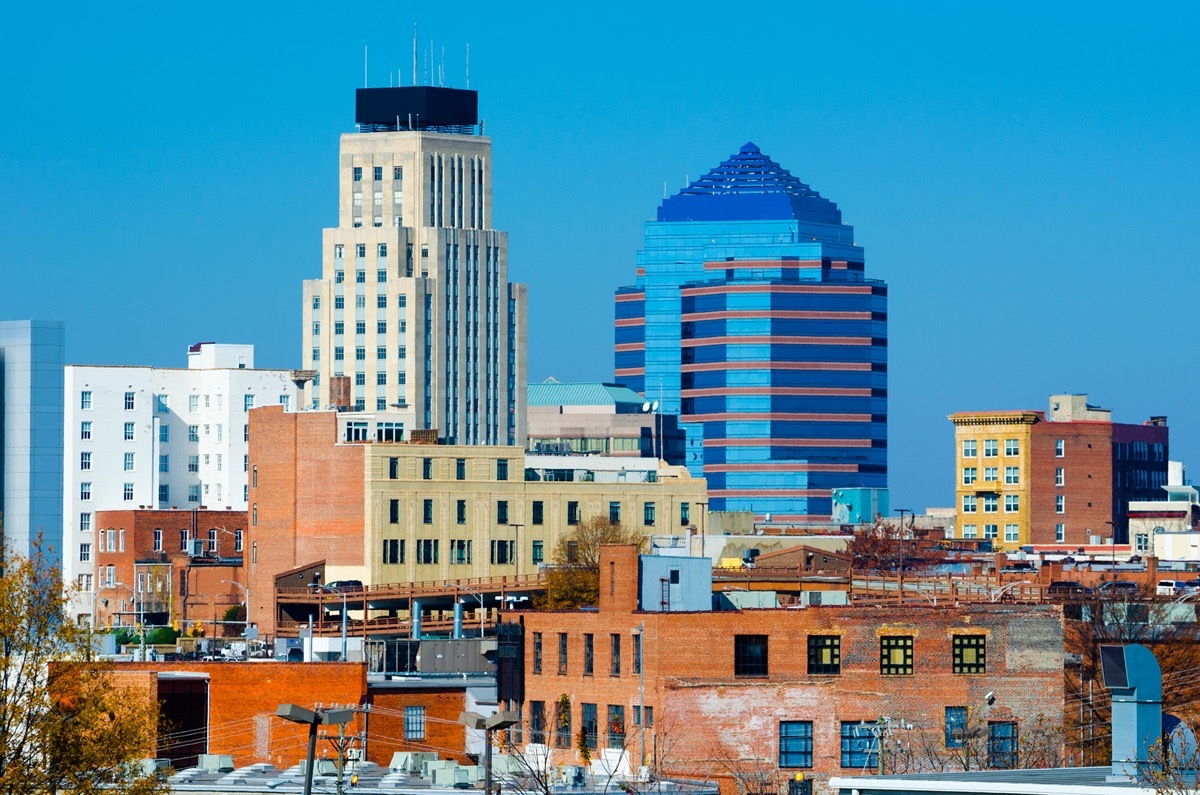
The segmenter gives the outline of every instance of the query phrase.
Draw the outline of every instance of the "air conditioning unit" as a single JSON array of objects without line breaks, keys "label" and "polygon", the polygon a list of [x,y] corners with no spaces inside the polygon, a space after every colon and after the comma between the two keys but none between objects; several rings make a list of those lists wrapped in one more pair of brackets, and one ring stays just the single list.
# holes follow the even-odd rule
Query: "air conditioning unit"
[{"label": "air conditioning unit", "polygon": [[205,545],[203,539],[190,539],[188,542],[188,553],[190,557],[203,557],[205,553]]}]

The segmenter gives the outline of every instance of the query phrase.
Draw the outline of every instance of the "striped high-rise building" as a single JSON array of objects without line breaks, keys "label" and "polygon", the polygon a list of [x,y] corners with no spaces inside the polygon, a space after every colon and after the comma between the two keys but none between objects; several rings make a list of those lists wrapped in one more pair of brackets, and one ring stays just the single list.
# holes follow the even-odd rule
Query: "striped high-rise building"
[{"label": "striped high-rise building", "polygon": [[829,521],[833,488],[887,488],[887,285],[865,277],[863,252],[838,208],[749,143],[735,155],[660,205],[656,221],[646,223],[645,247],[638,255],[637,284],[616,291],[615,379],[679,415],[687,434],[686,463],[693,474],[708,478],[711,510],[746,511],[778,521]]},{"label": "striped high-rise building", "polygon": [[323,407],[335,404],[359,411],[397,413],[406,429],[437,429],[440,437],[458,444],[524,444],[525,427],[525,346],[526,286],[508,282],[507,233],[492,228],[491,141],[479,133],[476,92],[454,88],[415,87],[358,89],[356,109],[357,132],[341,136],[338,226],[323,230],[321,278],[303,282],[302,354],[305,368],[316,374],[304,393],[305,406]]}]

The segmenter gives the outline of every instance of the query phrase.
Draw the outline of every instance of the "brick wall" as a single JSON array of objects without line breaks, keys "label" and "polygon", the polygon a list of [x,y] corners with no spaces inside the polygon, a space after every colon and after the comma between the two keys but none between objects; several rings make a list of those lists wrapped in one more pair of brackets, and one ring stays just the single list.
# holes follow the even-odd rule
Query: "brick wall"
[{"label": "brick wall", "polygon": [[[400,751],[425,751],[436,752],[444,759],[456,759],[462,764],[474,763],[465,755],[465,728],[458,720],[460,713],[467,709],[464,688],[392,689],[382,685],[371,689],[369,699],[371,706],[368,759],[384,766],[390,763],[393,753]],[[404,715],[405,707],[424,707],[424,738],[410,738],[406,736]]]},{"label": "brick wall", "polygon": [[[1056,524],[1065,524],[1065,544],[1091,544],[1090,536],[1111,537],[1112,529],[1108,523],[1112,521],[1112,423],[1076,421],[1072,422],[1042,423],[1036,426],[1032,441],[1033,453],[1031,469],[1032,484],[1031,542],[1035,544],[1056,544]],[[1056,472],[1058,468],[1064,469],[1064,486],[1056,487]],[[1064,513],[1057,513],[1055,498],[1061,494],[1064,499]],[[1064,456],[1057,458],[1056,447],[1058,438],[1064,441]]]}]

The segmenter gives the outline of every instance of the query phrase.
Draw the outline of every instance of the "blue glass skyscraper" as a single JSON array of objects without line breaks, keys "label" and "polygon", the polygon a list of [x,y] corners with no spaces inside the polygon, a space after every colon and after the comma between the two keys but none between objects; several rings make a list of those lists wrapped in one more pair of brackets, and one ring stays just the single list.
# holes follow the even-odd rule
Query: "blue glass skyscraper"
[{"label": "blue glass skyscraper", "polygon": [[735,155],[660,205],[656,221],[646,223],[645,247],[638,255],[637,284],[616,291],[615,375],[618,381],[662,404],[662,411],[679,414],[687,434],[686,461],[691,473],[708,478],[711,510],[748,511],[780,521],[829,521],[834,488],[887,488],[887,285],[865,277],[863,253],[838,208],[749,143]]}]

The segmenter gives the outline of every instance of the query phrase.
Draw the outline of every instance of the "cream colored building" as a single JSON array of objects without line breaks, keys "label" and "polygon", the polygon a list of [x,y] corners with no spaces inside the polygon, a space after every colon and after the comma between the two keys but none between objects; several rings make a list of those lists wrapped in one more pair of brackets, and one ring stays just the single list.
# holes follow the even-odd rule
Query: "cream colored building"
[{"label": "cream colored building", "polygon": [[1032,428],[1043,418],[1035,411],[1001,411],[997,412],[961,412],[948,416],[955,427],[956,524],[954,537],[965,539],[986,539],[992,541],[996,549],[1013,549],[1030,542],[1030,517],[1032,498]]},{"label": "cream colored building", "polygon": [[338,174],[339,194],[338,226],[322,231],[322,278],[303,282],[302,356],[305,368],[317,373],[304,395],[305,406],[322,407],[332,404],[331,378],[349,377],[349,407],[361,411],[399,410],[407,428],[436,429],[447,441],[466,444],[525,444],[526,286],[508,282],[507,234],[492,228],[491,140],[478,134],[473,114],[469,125],[431,127],[402,114],[409,92],[431,92],[451,104],[467,97],[474,108],[474,91],[415,89],[372,89],[386,93],[381,101],[397,103],[397,124],[390,129],[360,124],[360,131],[341,136]]}]

